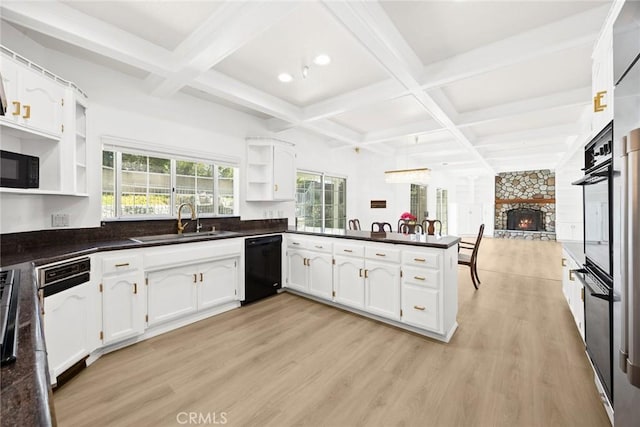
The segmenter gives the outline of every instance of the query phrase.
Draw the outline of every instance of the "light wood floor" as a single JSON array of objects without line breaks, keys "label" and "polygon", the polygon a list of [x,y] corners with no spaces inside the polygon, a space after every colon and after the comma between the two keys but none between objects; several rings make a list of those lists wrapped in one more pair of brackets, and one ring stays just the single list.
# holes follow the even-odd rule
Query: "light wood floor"
[{"label": "light wood floor", "polygon": [[53,394],[60,426],[162,426],[179,425],[177,417],[180,412],[196,412],[222,423],[222,412],[228,426],[394,426],[606,426],[610,425],[597,395],[583,345],[561,292],[561,249],[558,243],[484,239],[480,250],[479,273],[482,283],[480,291],[474,291],[467,268],[459,267],[459,329],[448,345],[289,294],[282,294],[189,326],[103,357]]}]

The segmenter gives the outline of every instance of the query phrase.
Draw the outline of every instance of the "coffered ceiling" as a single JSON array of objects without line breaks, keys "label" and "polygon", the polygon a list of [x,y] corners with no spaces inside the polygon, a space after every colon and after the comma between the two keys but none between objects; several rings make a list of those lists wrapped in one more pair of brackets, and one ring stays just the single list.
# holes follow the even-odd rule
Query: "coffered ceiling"
[{"label": "coffered ceiling", "polygon": [[[262,119],[275,134],[295,126],[319,134],[338,150],[358,147],[387,156],[406,157],[413,164],[462,175],[491,174],[504,171],[555,167],[588,138],[591,94],[591,51],[612,2],[608,1],[289,1],[204,1],[32,2],[4,0],[0,7],[1,17],[47,47],[95,61],[134,76],[155,96],[170,97],[179,91],[241,110]],[[331,56],[330,64],[322,66],[312,62],[319,53]],[[280,73],[289,73],[293,79],[289,84],[277,80]]]}]

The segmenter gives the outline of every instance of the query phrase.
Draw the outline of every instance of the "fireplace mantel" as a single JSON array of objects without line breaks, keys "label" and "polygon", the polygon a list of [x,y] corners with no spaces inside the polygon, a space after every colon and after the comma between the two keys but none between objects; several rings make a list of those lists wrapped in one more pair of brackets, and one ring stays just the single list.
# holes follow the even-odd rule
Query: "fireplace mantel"
[{"label": "fireplace mantel", "polygon": [[496,199],[495,202],[497,204],[508,204],[523,203],[546,204],[555,204],[556,201],[555,198],[551,199],[524,199],[519,198],[515,199]]}]

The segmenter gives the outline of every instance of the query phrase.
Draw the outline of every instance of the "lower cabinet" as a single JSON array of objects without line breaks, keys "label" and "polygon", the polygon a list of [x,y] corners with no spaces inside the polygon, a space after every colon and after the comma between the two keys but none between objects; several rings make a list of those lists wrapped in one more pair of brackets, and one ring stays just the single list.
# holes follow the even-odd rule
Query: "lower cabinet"
[{"label": "lower cabinet", "polygon": [[430,330],[440,330],[439,299],[439,291],[434,289],[430,289],[417,285],[407,284],[403,284],[402,289],[402,321],[411,325]]},{"label": "lower cabinet", "polygon": [[148,322],[149,326],[175,319],[215,306],[238,299],[237,291],[238,287],[238,259],[234,258],[215,260],[150,272],[147,275],[148,291]]},{"label": "lower cabinet", "polygon": [[562,259],[563,270],[562,289],[572,314],[577,327],[583,340],[585,339],[584,316],[584,285],[573,270],[579,269],[580,267],[565,249],[563,252],[563,261]]},{"label": "lower cabinet", "polygon": [[331,300],[333,296],[332,274],[333,270],[333,259],[331,254],[305,250],[289,249],[287,252],[287,286],[322,298]]},{"label": "lower cabinet", "polygon": [[401,270],[400,265],[389,263],[376,261],[366,260],[364,273],[365,277],[365,302],[364,309],[372,313],[388,318],[396,320],[400,320],[400,280]]},{"label": "lower cabinet", "polygon": [[285,285],[290,288],[306,292],[308,291],[308,286],[306,262],[306,251],[289,249],[287,251],[287,277]]},{"label": "lower cabinet", "polygon": [[47,342],[47,353],[50,379],[52,384],[56,384],[56,377],[62,373],[89,354],[101,345],[100,338],[101,321],[100,316],[100,299],[98,286],[93,282],[88,282],[44,298],[43,317],[44,331]]},{"label": "lower cabinet", "polygon": [[145,328],[145,311],[144,278],[142,270],[137,269],[129,271],[104,275],[102,280],[103,324],[103,344],[107,345],[113,343],[142,334]]},{"label": "lower cabinet", "polygon": [[360,309],[364,309],[365,294],[364,275],[365,266],[362,258],[343,256],[335,256],[335,262],[333,272],[333,284],[335,291],[335,301],[345,305]]}]

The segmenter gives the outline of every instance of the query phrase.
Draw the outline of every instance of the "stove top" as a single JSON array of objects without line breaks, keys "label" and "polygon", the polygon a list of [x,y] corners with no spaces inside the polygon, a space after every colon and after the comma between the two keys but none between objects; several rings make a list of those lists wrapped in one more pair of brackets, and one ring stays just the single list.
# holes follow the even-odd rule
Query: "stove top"
[{"label": "stove top", "polygon": [[17,329],[18,307],[19,271],[15,270],[0,271],[0,336],[1,340],[0,349],[0,363],[4,365],[15,361],[17,348]]}]

